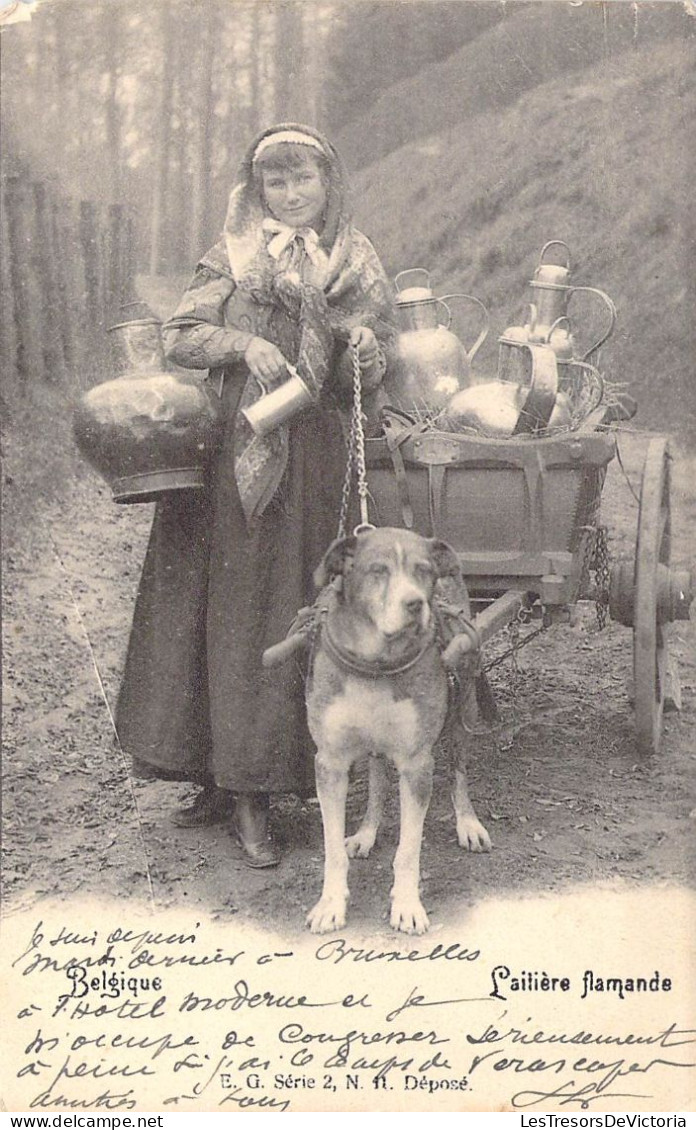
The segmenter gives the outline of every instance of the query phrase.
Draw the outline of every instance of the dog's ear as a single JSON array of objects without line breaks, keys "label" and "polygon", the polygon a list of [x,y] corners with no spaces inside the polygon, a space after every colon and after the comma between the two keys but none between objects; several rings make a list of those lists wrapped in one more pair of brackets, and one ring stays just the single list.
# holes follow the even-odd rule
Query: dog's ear
[{"label": "dog's ear", "polygon": [[355,534],[351,536],[335,540],[329,547],[320,563],[317,567],[313,576],[315,587],[319,590],[328,585],[335,576],[343,574],[348,560],[353,556],[357,540]]},{"label": "dog's ear", "polygon": [[456,553],[448,543],[438,539],[429,539],[430,554],[438,578],[443,578],[449,576],[461,579],[461,568]]}]

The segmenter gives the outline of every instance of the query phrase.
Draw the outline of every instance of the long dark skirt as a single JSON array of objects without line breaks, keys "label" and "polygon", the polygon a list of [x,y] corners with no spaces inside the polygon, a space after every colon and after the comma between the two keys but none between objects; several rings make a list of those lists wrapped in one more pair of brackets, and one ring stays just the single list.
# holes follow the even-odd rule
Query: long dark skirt
[{"label": "long dark skirt", "polygon": [[247,528],[235,482],[233,462],[233,418],[241,390],[238,381],[227,380],[223,402],[226,425],[221,447],[206,492],[186,492],[157,504],[137,600],[117,713],[117,727],[123,748],[162,777],[209,781],[234,791],[308,794],[313,791],[313,746],[306,725],[302,670],[294,660],[267,673],[261,666],[262,650],[283,638],[297,609],[313,600],[312,573],[336,532],[346,451],[337,412],[315,408],[292,423],[288,469],[278,494],[251,530]]}]

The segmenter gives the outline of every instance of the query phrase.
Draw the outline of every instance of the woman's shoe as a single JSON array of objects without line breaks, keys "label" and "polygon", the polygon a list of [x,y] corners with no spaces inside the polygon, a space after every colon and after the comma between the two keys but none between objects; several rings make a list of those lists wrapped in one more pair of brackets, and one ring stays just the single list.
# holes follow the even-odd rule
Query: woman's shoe
[{"label": "woman's shoe", "polygon": [[133,757],[131,761],[131,776],[139,780],[154,780],[158,779],[158,772],[156,767],[143,760]]},{"label": "woman's shoe", "polygon": [[280,856],[272,841],[268,827],[269,801],[267,794],[240,794],[237,799],[234,823],[234,828],[237,841],[244,853],[244,861],[249,868],[260,869],[275,867],[280,863]]},{"label": "woman's shoe", "polygon": [[177,809],[171,816],[171,822],[178,827],[202,827],[224,822],[232,818],[235,807],[234,794],[228,790],[212,785],[205,785],[192,804]]}]

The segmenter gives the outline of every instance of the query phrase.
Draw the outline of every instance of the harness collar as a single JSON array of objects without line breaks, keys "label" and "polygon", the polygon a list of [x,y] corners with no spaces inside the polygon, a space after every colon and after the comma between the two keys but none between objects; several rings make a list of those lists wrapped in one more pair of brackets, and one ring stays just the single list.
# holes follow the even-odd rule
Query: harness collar
[{"label": "harness collar", "polygon": [[428,651],[436,645],[435,632],[431,627],[416,655],[393,666],[386,661],[376,660],[365,660],[347,651],[340,646],[330,634],[328,622],[324,621],[320,627],[320,641],[332,661],[341,669],[348,673],[371,678],[399,675],[415,667]]}]

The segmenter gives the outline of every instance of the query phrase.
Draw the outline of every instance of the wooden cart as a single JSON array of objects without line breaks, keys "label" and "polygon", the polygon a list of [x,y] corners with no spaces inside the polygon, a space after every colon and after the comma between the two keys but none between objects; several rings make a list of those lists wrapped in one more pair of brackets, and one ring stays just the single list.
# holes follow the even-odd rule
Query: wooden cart
[{"label": "wooden cart", "polygon": [[409,426],[394,419],[387,420],[384,437],[366,440],[365,455],[372,519],[377,525],[407,526],[424,535],[441,537],[456,548],[476,613],[475,624],[482,643],[521,615],[540,617],[546,625],[569,618],[573,606],[581,599],[596,599],[599,609],[633,631],[634,695],[637,743],[643,755],[659,750],[665,703],[679,705],[678,676],[668,654],[669,624],[689,617],[691,574],[673,570],[670,561],[670,451],[665,438],[650,439],[643,472],[634,562],[622,562],[609,571],[604,532],[599,523],[599,505],[607,467],[617,452],[616,436],[597,413],[579,430],[550,436],[493,439]]}]

